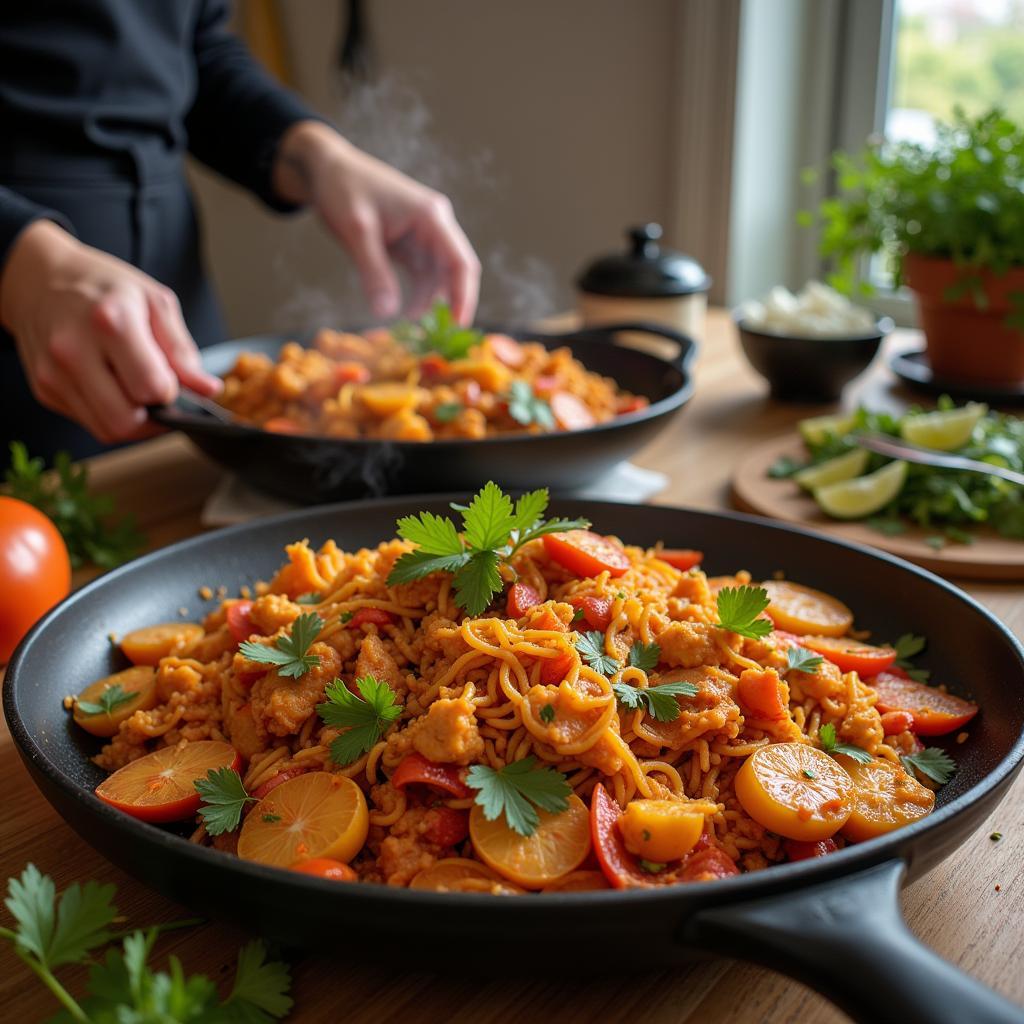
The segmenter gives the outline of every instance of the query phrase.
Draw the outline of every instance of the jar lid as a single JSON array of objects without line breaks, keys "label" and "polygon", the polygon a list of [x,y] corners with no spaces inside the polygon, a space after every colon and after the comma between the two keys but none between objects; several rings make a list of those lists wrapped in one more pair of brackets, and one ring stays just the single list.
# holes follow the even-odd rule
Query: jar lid
[{"label": "jar lid", "polygon": [[607,255],[590,264],[577,279],[578,288],[586,292],[603,295],[642,298],[677,296],[708,291],[712,282],[702,267],[692,257],[677,251],[661,247],[658,242],[662,235],[662,228],[654,222],[644,225],[630,228],[626,234],[631,243],[627,251]]}]

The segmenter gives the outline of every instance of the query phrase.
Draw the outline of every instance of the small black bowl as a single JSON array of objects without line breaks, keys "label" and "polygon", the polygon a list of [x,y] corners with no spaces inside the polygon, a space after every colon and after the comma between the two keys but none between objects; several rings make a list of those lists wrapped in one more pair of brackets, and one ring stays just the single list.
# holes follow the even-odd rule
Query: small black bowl
[{"label": "small black bowl", "polygon": [[845,385],[864,371],[874,358],[884,337],[894,326],[888,317],[877,320],[875,331],[858,335],[838,337],[804,337],[784,335],[749,327],[742,318],[737,316],[735,321],[745,355],[755,370],[768,380],[772,397],[781,401],[825,403],[838,399]]}]

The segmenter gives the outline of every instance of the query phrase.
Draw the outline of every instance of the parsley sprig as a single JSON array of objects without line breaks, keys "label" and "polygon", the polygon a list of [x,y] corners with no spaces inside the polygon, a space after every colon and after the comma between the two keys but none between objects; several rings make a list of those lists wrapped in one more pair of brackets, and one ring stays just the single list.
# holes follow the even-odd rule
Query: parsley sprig
[{"label": "parsley sprig", "polygon": [[786,671],[794,670],[812,674],[817,672],[824,660],[822,656],[816,654],[802,647],[794,646],[788,648],[786,653],[787,661]]},{"label": "parsley sprig", "polygon": [[126,692],[119,683],[115,683],[104,690],[96,702],[77,700],[75,707],[86,715],[110,714],[119,707],[134,700],[138,696],[138,692]]},{"label": "parsley sprig", "polygon": [[946,784],[957,771],[957,765],[950,755],[940,748],[930,747],[916,753],[902,755],[901,759],[908,772],[912,767],[939,784]]},{"label": "parsley sprig", "polygon": [[249,802],[255,802],[255,798],[248,794],[238,772],[228,767],[224,767],[215,770],[210,768],[205,779],[198,779],[193,783],[203,802],[198,813],[205,823],[207,832],[213,836],[232,831],[238,828],[245,805]]},{"label": "parsley sprig", "polygon": [[416,550],[403,554],[397,561],[387,579],[388,586],[411,582],[437,572],[452,572],[456,603],[471,615],[480,615],[502,587],[499,565],[508,562],[523,545],[546,534],[590,527],[587,520],[542,519],[549,500],[547,488],[525,493],[514,503],[494,482],[488,482],[466,507],[457,507],[463,516],[461,534],[452,519],[425,512],[398,519],[397,532],[402,538],[415,544]]},{"label": "parsley sprig", "polygon": [[250,640],[239,644],[239,651],[249,660],[276,666],[279,675],[292,678],[299,678],[312,668],[320,665],[320,656],[307,653],[325,623],[316,613],[304,613],[296,618],[292,626],[291,634],[278,637],[272,648]]},{"label": "parsley sprig", "polygon": [[442,301],[438,301],[417,323],[402,321],[392,328],[393,337],[415,354],[420,355],[436,351],[445,358],[451,360],[465,357],[471,348],[483,340],[482,332],[460,326],[455,320],[449,305]]},{"label": "parsley sprig", "polygon": [[[18,878],[9,878],[5,903],[16,923],[14,928],[0,927],[0,938],[12,942],[15,954],[34,972],[61,1005],[64,1011],[57,1019],[84,1023],[105,1021],[208,1021],[220,1024],[264,1024],[287,1015],[291,1008],[289,968],[284,963],[267,961],[263,943],[251,942],[240,950],[234,983],[228,997],[220,1001],[215,984],[203,975],[186,976],[177,957],[169,957],[170,972],[153,970],[147,963],[160,932],[198,923],[195,919],[133,931],[101,958],[98,952],[118,937],[110,928],[119,915],[113,901],[116,887],[91,881],[67,887],[58,900],[53,880],[30,863]],[[86,995],[78,999],[56,978],[55,969],[71,964],[90,965]]]},{"label": "parsley sprig", "polygon": [[336,679],[325,688],[326,702],[316,706],[319,716],[328,726],[346,729],[331,743],[330,754],[335,764],[342,766],[351,764],[375,745],[389,725],[401,715],[402,707],[396,703],[394,693],[387,683],[379,681],[370,675],[355,681],[361,697],[352,692],[340,679]]},{"label": "parsley sprig", "polygon": [[925,637],[908,633],[900,636],[893,645],[897,655],[895,665],[905,670],[910,678],[917,682],[926,683],[931,675],[930,670],[914,667],[910,659],[923,651],[926,646],[927,642]]},{"label": "parsley sprig", "polygon": [[613,691],[618,701],[630,710],[636,710],[642,707],[659,722],[673,722],[681,715],[676,696],[692,697],[697,695],[699,691],[695,684],[683,680],[645,688],[637,687],[620,682],[612,684]]},{"label": "parsley sprig", "polygon": [[537,767],[535,756],[531,755],[496,770],[484,765],[475,765],[467,772],[466,783],[478,792],[474,801],[483,808],[485,818],[491,822],[504,814],[507,825],[521,836],[528,837],[535,832],[540,822],[536,808],[553,814],[562,813],[568,808],[568,797],[573,793],[564,775],[552,767]]},{"label": "parsley sprig", "polygon": [[605,633],[594,630],[580,633],[575,642],[575,647],[583,660],[598,673],[609,676],[620,670],[622,665],[619,659],[607,653],[605,649]]},{"label": "parsley sprig", "polygon": [[506,397],[510,416],[517,422],[525,426],[535,423],[547,431],[555,428],[555,418],[548,402],[535,395],[530,384],[522,380],[514,380]]},{"label": "parsley sprig", "polygon": [[818,737],[821,748],[824,752],[830,755],[843,754],[850,757],[860,763],[870,763],[873,759],[872,755],[859,746],[837,742],[836,729],[834,723],[826,723],[820,727]]},{"label": "parsley sprig", "polygon": [[714,625],[748,638],[759,639],[768,635],[774,628],[772,622],[759,617],[769,605],[770,601],[767,591],[762,587],[745,585],[738,587],[727,587],[720,590],[717,596],[718,620]]},{"label": "parsley sprig", "polygon": [[639,668],[648,673],[657,667],[661,653],[661,648],[655,641],[647,645],[638,640],[631,646],[628,656],[628,662],[630,666]]}]

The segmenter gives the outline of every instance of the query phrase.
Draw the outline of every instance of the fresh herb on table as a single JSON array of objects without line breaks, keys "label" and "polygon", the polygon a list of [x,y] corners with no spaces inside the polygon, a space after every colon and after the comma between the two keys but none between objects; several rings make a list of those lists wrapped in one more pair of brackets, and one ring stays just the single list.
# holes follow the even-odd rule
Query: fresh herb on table
[{"label": "fresh herb on table", "polygon": [[111,714],[114,710],[122,705],[130,702],[138,696],[137,692],[126,692],[118,682],[105,689],[96,702],[77,700],[75,706],[78,710],[87,715]]},{"label": "fresh herb on table", "polygon": [[714,625],[748,638],[759,639],[768,635],[774,628],[772,622],[760,617],[770,602],[767,591],[762,587],[744,585],[739,587],[726,587],[719,591],[717,598],[718,621]]},{"label": "fresh herb on table", "polygon": [[859,746],[838,742],[835,725],[831,723],[826,723],[819,728],[818,737],[821,749],[829,755],[843,754],[850,757],[860,763],[870,763],[873,759],[871,754]]},{"label": "fresh herb on table", "polygon": [[325,688],[326,702],[318,705],[316,709],[321,719],[329,726],[347,730],[333,740],[330,749],[332,761],[339,766],[349,765],[374,746],[391,723],[401,716],[402,707],[396,703],[394,691],[387,684],[367,675],[354,683],[362,696],[355,695],[340,679],[336,679]]},{"label": "fresh herb on table", "polygon": [[1002,839],[1002,833],[997,831],[991,833],[989,837],[991,841],[996,842]]},{"label": "fresh herb on table", "polygon": [[618,701],[630,710],[637,710],[642,707],[659,722],[673,722],[681,715],[676,696],[692,697],[697,695],[700,689],[694,684],[683,680],[645,688],[622,683],[612,683],[612,689]]},{"label": "fresh herb on table", "polygon": [[539,710],[539,718],[548,725],[556,719],[556,712],[554,706],[551,704],[546,704]]},{"label": "fresh herb on table", "polygon": [[203,801],[198,813],[205,823],[207,833],[214,836],[233,831],[238,828],[245,805],[257,799],[248,794],[237,771],[227,767],[216,769],[209,769],[206,779],[197,779],[193,785]]},{"label": "fresh herb on table", "polygon": [[907,531],[907,525],[897,517],[891,516],[874,516],[866,520],[866,525],[871,528],[887,536],[895,536],[903,534]]},{"label": "fresh herb on table", "polygon": [[531,755],[496,770],[484,765],[473,765],[465,776],[467,784],[478,791],[475,800],[483,809],[485,818],[491,822],[504,813],[506,822],[512,830],[525,837],[531,836],[541,823],[536,808],[553,814],[562,813],[568,808],[568,797],[572,794],[572,790],[563,774],[552,767],[537,767],[535,756]]},{"label": "fresh herb on table", "polygon": [[816,673],[823,662],[823,657],[801,647],[789,647],[786,652],[787,664],[785,671],[794,670],[812,674]]},{"label": "fresh herb on table", "polygon": [[140,554],[145,541],[130,517],[111,518],[114,505],[111,496],[91,494],[88,485],[88,468],[83,464],[73,464],[67,452],[60,452],[55,456],[53,476],[46,477],[43,459],[29,457],[26,447],[22,442],[10,442],[11,464],[4,475],[9,495],[36,507],[52,520],[66,543],[72,566],[76,568],[90,562],[108,570]]},{"label": "fresh herb on table", "polygon": [[[264,944],[251,941],[239,951],[234,983],[226,999],[220,1000],[215,984],[203,975],[185,976],[178,958],[169,957],[170,973],[153,970],[147,963],[157,937],[164,931],[200,923],[194,919],[135,931],[124,936],[120,947],[110,946],[101,959],[98,952],[121,936],[111,930],[119,911],[113,903],[116,887],[91,881],[69,886],[57,901],[55,883],[30,863],[18,878],[9,879],[5,904],[17,923],[15,929],[0,927],[0,938],[11,941],[15,953],[45,985],[64,1009],[54,1020],[80,1022],[138,1022],[208,1021],[226,1024],[260,1024],[285,1017],[292,1008],[290,971],[284,963],[267,960]],[[74,964],[90,967],[85,997],[75,998],[56,977],[56,968]]]},{"label": "fresh herb on table", "polygon": [[517,422],[525,426],[535,423],[547,431],[555,428],[555,419],[548,402],[535,395],[530,384],[526,381],[516,380],[511,383],[509,392],[506,397],[510,416]]},{"label": "fresh herb on table", "polygon": [[909,659],[921,653],[924,649],[927,642],[925,637],[908,633],[900,636],[892,645],[896,652],[897,657],[894,664],[905,671],[910,678],[917,682],[926,683],[931,675],[930,670],[914,667]]},{"label": "fresh herb on table", "polygon": [[631,646],[628,657],[628,662],[630,666],[639,668],[648,673],[657,667],[661,653],[661,647],[655,642],[645,644],[638,640]]},{"label": "fresh herb on table", "polygon": [[806,467],[808,463],[799,461],[787,455],[782,455],[768,468],[768,477],[775,479],[782,479],[791,477],[800,470]]},{"label": "fresh herb on table", "polygon": [[598,631],[588,631],[579,634],[575,642],[575,646],[582,659],[597,672],[603,675],[612,675],[622,667],[621,662],[613,656],[606,653],[604,644],[605,640],[605,633]]},{"label": "fresh herb on table", "polygon": [[320,656],[307,652],[326,622],[315,613],[304,613],[296,618],[292,626],[291,634],[278,637],[271,647],[252,641],[244,641],[239,646],[239,652],[251,661],[276,666],[279,676],[299,678],[312,668],[320,665]]},{"label": "fresh herb on table", "polygon": [[441,423],[448,423],[454,420],[462,411],[464,407],[460,402],[448,402],[439,404],[433,411],[434,417]]},{"label": "fresh herb on table", "polygon": [[471,615],[479,615],[485,610],[493,597],[503,589],[499,566],[507,563],[523,545],[546,534],[590,527],[589,520],[541,519],[549,501],[547,488],[526,493],[514,503],[494,482],[488,482],[465,508],[460,507],[463,526],[461,536],[452,519],[426,512],[398,519],[397,532],[402,538],[415,544],[416,550],[402,554],[386,580],[389,586],[410,582],[440,571],[453,573],[456,603]]},{"label": "fresh herb on table", "polygon": [[904,766],[909,771],[912,767],[939,784],[946,784],[957,771],[956,763],[946,752],[939,748],[930,747],[916,753],[902,755],[901,759]]},{"label": "fresh herb on table", "polygon": [[435,351],[448,360],[464,358],[472,347],[483,340],[483,332],[459,326],[456,322],[448,304],[439,300],[417,323],[402,321],[392,328],[393,337],[418,356]]}]

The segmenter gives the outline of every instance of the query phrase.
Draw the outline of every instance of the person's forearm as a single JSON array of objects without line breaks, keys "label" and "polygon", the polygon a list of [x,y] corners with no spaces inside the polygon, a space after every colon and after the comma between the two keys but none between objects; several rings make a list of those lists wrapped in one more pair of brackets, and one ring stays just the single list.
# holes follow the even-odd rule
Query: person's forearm
[{"label": "person's forearm", "polygon": [[307,205],[315,200],[314,187],[323,165],[329,154],[336,158],[346,151],[355,149],[341,135],[328,125],[318,121],[309,120],[297,123],[287,130],[279,143],[272,171],[272,183],[277,196],[286,202],[298,205]]}]

